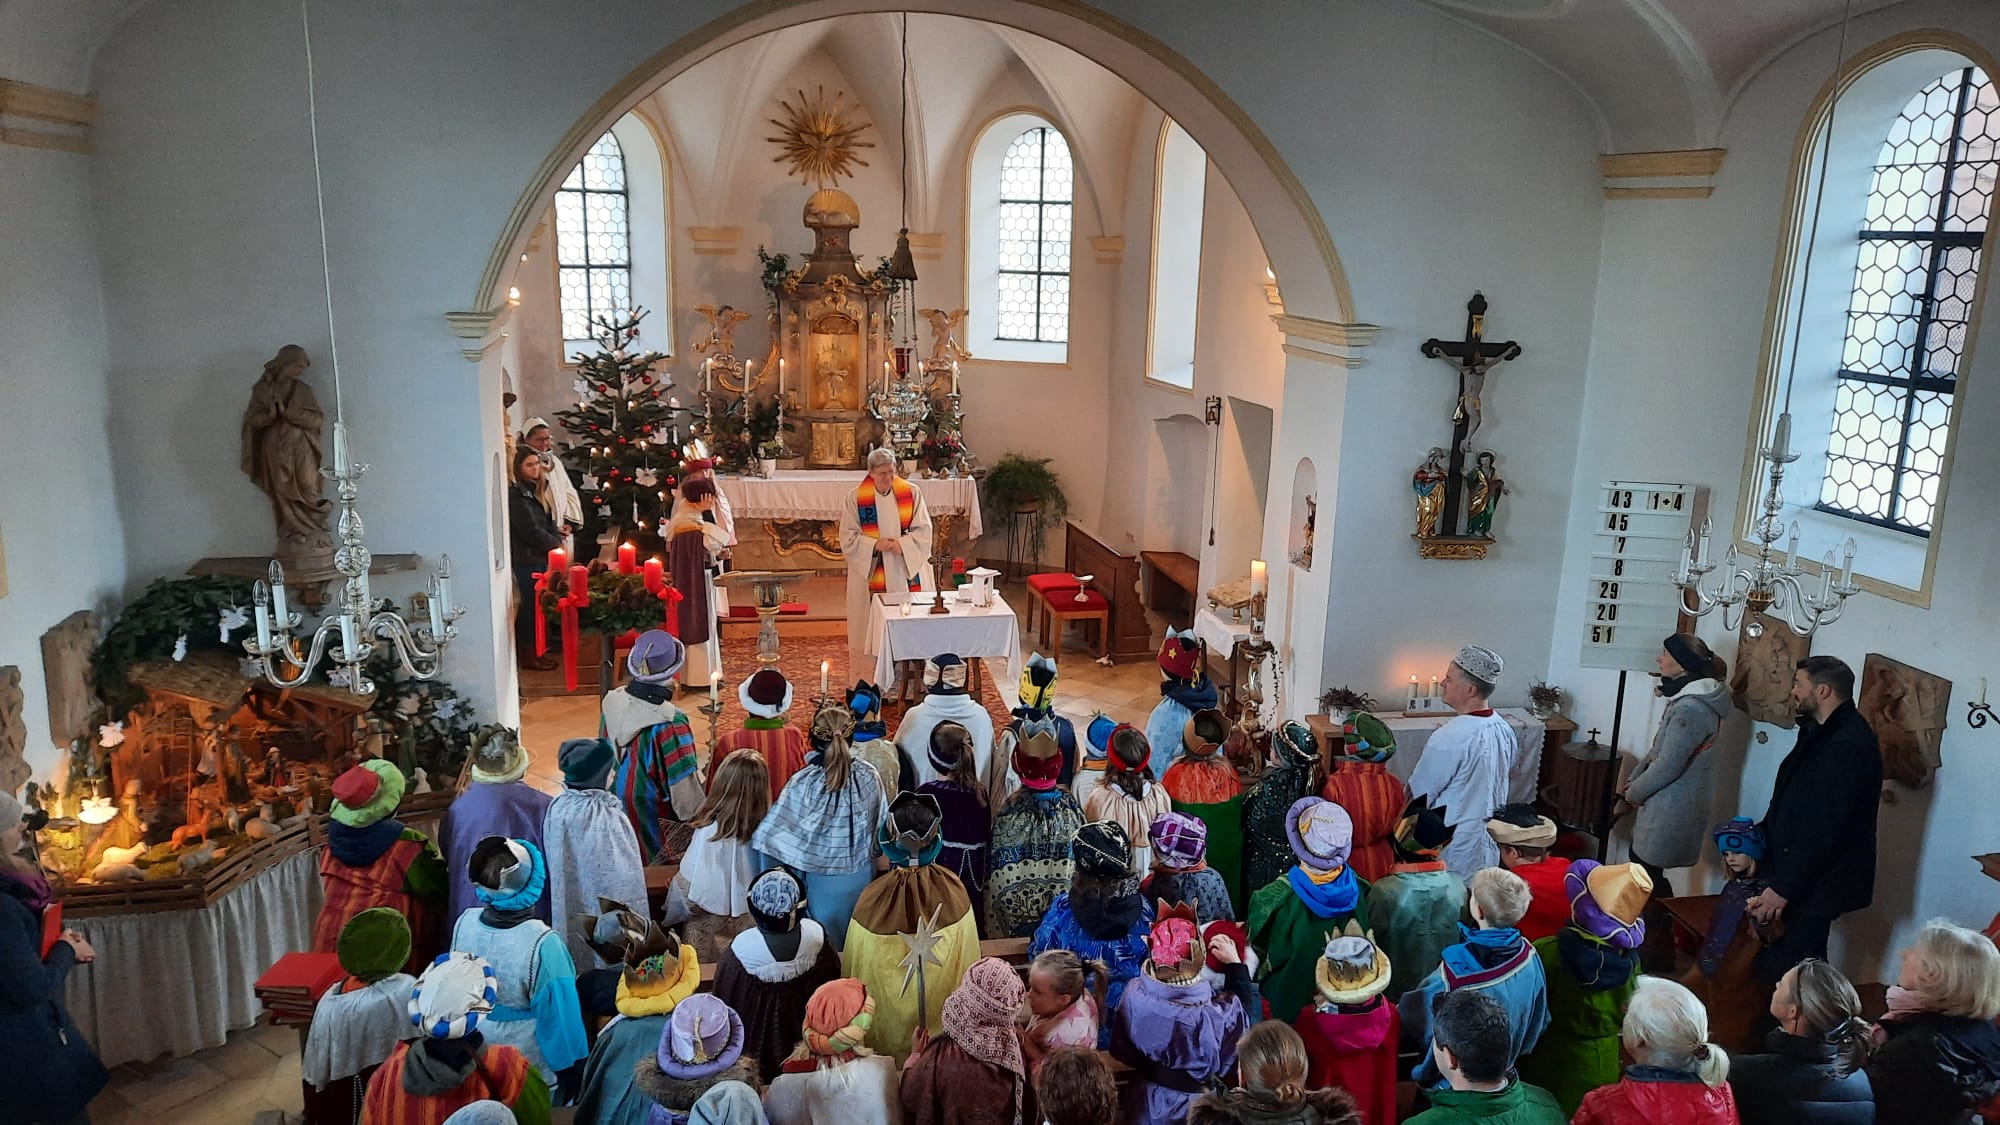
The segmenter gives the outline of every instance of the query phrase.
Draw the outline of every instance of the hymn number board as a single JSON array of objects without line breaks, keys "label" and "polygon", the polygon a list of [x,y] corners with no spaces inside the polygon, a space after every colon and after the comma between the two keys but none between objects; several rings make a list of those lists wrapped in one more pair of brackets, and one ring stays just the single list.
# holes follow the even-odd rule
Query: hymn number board
[{"label": "hymn number board", "polygon": [[1691,485],[1649,482],[1605,481],[1596,514],[1580,660],[1583,667],[1652,671],[1662,639],[1677,629],[1681,596],[1673,581],[1682,547],[1692,525],[1695,491]]}]

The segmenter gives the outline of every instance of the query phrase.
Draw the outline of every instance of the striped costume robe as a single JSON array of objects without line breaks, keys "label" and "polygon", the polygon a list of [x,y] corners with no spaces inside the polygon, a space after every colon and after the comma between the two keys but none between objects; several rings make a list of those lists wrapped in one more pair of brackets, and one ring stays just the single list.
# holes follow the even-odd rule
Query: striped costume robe
[{"label": "striped costume robe", "polygon": [[697,771],[697,752],[687,717],[670,701],[671,685],[630,682],[603,696],[599,734],[620,751],[611,784],[639,841],[641,858],[649,863],[665,843],[661,820],[684,822],[697,814],[705,796]]}]

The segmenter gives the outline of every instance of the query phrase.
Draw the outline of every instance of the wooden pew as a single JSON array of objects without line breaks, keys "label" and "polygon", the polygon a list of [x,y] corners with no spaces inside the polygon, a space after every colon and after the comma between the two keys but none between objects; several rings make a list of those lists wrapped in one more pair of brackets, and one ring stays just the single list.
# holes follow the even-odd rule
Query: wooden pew
[{"label": "wooden pew", "polygon": [[1152,570],[1153,578],[1148,591],[1147,604],[1156,611],[1184,612],[1190,623],[1198,605],[1199,561],[1185,553],[1164,551],[1141,551],[1141,561]]},{"label": "wooden pew", "polygon": [[1139,557],[1118,552],[1076,521],[1067,521],[1065,536],[1065,568],[1074,575],[1093,575],[1090,588],[1102,595],[1111,605],[1109,624],[1102,644],[1113,661],[1149,659],[1154,655],[1149,624],[1141,597]]}]

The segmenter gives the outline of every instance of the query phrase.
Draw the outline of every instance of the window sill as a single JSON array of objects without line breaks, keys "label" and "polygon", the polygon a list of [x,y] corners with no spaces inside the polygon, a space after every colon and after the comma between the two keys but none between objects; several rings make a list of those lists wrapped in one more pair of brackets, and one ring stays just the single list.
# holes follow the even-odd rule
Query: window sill
[{"label": "window sill", "polygon": [[974,345],[975,361],[990,363],[1005,363],[1040,366],[1065,367],[1069,366],[1068,347],[1067,343],[1054,343],[986,338]]},{"label": "window sill", "polygon": [[1191,397],[1195,395],[1195,390],[1191,383],[1184,384],[1149,375],[1143,378],[1143,382],[1147,387]]}]

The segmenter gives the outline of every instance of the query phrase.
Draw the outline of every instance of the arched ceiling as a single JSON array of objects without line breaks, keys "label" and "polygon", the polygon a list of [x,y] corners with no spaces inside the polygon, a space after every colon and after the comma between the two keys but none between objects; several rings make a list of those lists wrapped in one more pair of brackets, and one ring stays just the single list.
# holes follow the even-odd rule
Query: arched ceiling
[{"label": "arched ceiling", "polygon": [[1698,148],[1713,145],[1735,93],[1773,57],[1806,36],[1838,23],[1849,7],[1856,15],[1894,6],[1904,0],[1424,0],[1434,8],[1493,33],[1530,52],[1574,83],[1597,107],[1605,125],[1607,151],[1642,151]]}]

